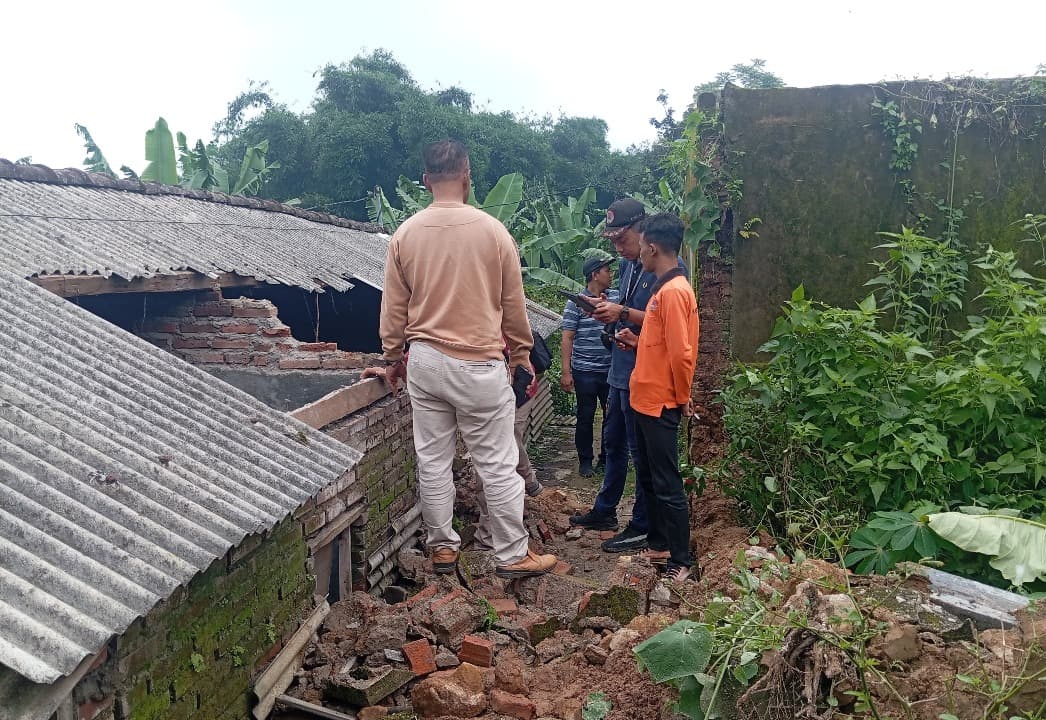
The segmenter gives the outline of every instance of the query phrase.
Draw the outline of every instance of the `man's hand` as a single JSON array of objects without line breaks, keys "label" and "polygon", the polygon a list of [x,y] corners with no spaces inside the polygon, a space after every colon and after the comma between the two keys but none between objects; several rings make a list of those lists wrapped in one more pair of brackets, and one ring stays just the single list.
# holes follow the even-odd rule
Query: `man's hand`
[{"label": "man's hand", "polygon": [[595,319],[605,324],[618,321],[620,317],[623,307],[622,305],[610,302],[605,299],[605,295],[601,295],[601,300],[596,303],[596,308],[592,315]]},{"label": "man's hand", "polygon": [[395,397],[398,393],[398,383],[401,381],[406,382],[407,372],[406,362],[403,359],[389,366],[385,370],[385,378],[386,384]]},{"label": "man's hand", "polygon": [[631,329],[625,328],[616,333],[614,338],[620,350],[634,350],[638,344],[638,336],[633,333]]},{"label": "man's hand", "polygon": [[574,391],[574,380],[570,370],[566,370],[561,374],[560,385],[562,390],[569,393]]},{"label": "man's hand", "polygon": [[695,416],[696,410],[695,405],[692,399],[687,401],[686,405],[682,406],[682,415],[686,417],[691,417]]},{"label": "man's hand", "polygon": [[382,367],[372,366],[364,369],[361,375],[361,380],[372,378],[380,378],[385,381],[386,375],[386,368]]}]

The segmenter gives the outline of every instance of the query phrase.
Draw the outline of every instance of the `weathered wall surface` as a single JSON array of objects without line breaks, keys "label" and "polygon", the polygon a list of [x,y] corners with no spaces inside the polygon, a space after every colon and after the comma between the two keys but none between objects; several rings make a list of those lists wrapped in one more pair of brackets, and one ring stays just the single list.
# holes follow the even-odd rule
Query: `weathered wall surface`
[{"label": "weathered wall surface", "polygon": [[[872,275],[872,248],[883,240],[874,234],[879,231],[899,231],[902,224],[914,225],[897,178],[890,168],[891,146],[871,102],[926,91],[919,83],[843,86],[802,89],[746,89],[727,87],[723,94],[722,118],[726,129],[724,160],[734,176],[744,181],[743,197],[734,210],[734,225],[739,228],[750,218],[761,217],[758,239],[734,238],[734,260],[731,347],[735,358],[754,359],[758,347],[767,340],[781,305],[797,285],[804,284],[808,295],[833,304],[849,305],[869,293],[863,285]],[[1022,234],[1012,223],[1026,213],[1046,212],[1046,131],[1021,139],[977,121],[958,135],[957,156],[963,158],[955,175],[954,197],[957,201],[981,192],[984,200],[972,200],[959,236],[971,249],[989,241],[997,247],[1015,248]],[[917,158],[910,176],[918,191],[948,197],[952,160],[954,127],[942,122],[936,128],[924,121]],[[1025,257],[1030,257],[1031,246],[1024,245]]]}]

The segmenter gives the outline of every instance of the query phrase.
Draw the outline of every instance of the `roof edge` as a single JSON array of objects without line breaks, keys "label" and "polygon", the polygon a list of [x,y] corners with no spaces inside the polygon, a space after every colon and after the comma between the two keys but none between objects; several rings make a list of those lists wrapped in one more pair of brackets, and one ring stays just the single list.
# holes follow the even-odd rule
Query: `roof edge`
[{"label": "roof edge", "polygon": [[381,226],[371,223],[365,223],[329,214],[306,210],[273,200],[254,197],[239,196],[130,179],[117,179],[101,173],[94,173],[75,168],[54,169],[40,164],[21,165],[0,157],[0,178],[57,185],[94,188],[114,189],[148,195],[166,195],[192,198],[210,202],[291,215],[313,222],[338,226],[370,233],[385,233]]}]

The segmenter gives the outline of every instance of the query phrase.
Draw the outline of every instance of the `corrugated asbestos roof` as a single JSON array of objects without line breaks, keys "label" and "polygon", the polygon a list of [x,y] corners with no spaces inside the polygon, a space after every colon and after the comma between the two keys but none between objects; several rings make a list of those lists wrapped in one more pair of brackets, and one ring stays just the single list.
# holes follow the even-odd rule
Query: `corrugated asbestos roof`
[{"label": "corrugated asbestos roof", "polygon": [[[360,453],[313,430],[194,367],[17,276],[0,271],[0,629],[0,662],[36,683],[49,683],[68,673],[155,604],[250,534],[269,528],[353,466]],[[0,231],[7,245],[9,225]]]},{"label": "corrugated asbestos roof", "polygon": [[[113,178],[74,169],[54,170],[41,166],[22,166],[0,160],[0,266],[24,276],[54,274],[88,274],[115,275],[127,280],[190,270],[210,276],[230,272],[268,282],[321,291],[321,283],[342,292],[351,288],[354,279],[382,289],[388,237],[376,226],[263,200]],[[528,300],[528,312],[533,329],[546,337],[560,327],[558,315]]]}]

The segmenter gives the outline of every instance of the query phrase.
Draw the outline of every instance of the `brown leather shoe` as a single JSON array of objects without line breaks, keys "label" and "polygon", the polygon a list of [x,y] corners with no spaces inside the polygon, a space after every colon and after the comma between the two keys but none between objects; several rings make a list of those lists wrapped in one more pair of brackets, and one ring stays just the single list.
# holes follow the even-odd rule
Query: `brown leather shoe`
[{"label": "brown leather shoe", "polygon": [[439,574],[450,574],[454,572],[458,561],[459,553],[456,551],[445,547],[434,550],[432,556],[434,573]]},{"label": "brown leather shoe", "polygon": [[545,574],[555,567],[557,562],[556,556],[551,554],[539,555],[528,549],[527,555],[518,562],[511,565],[496,567],[495,574],[500,578],[513,579],[537,576]]}]

